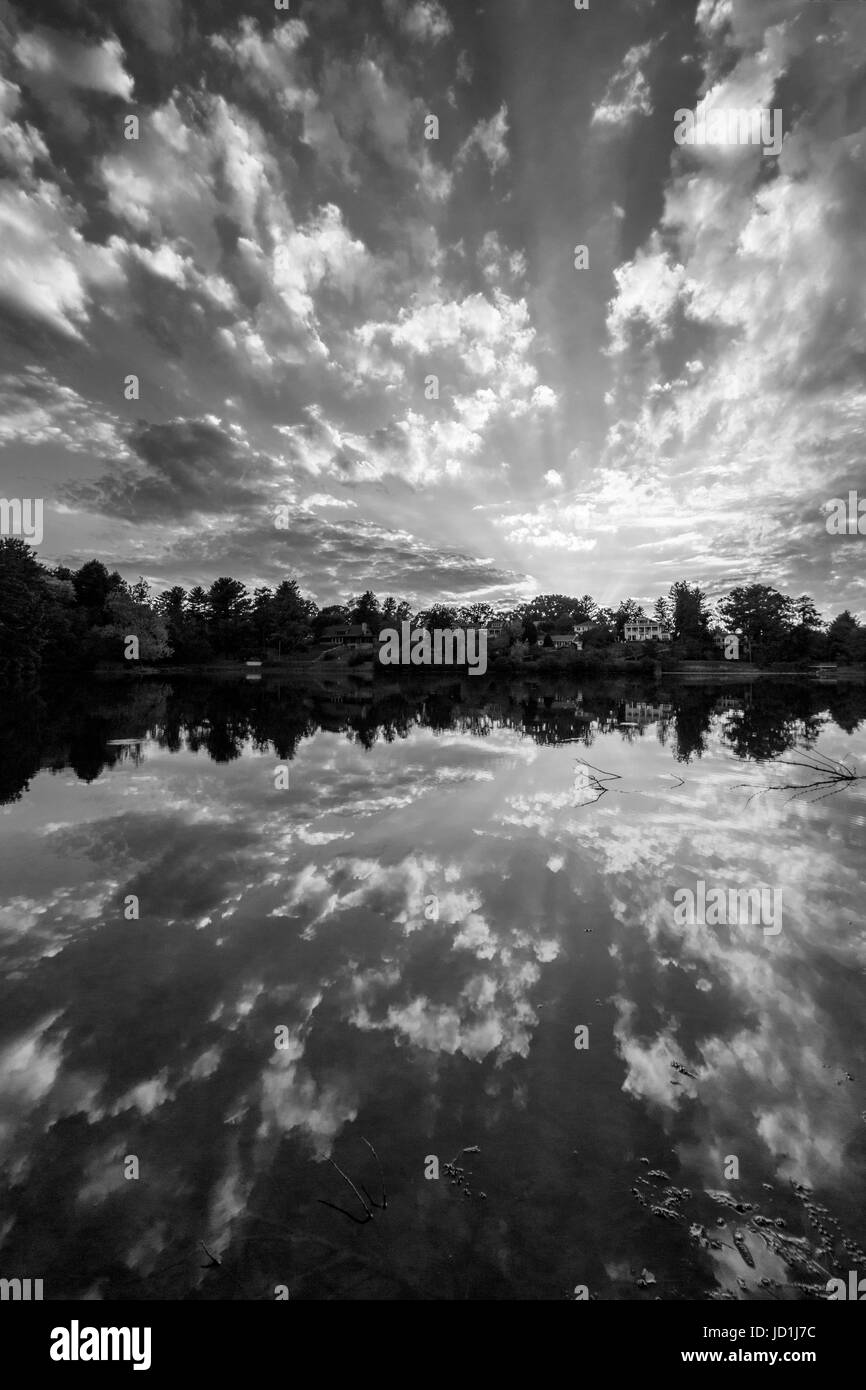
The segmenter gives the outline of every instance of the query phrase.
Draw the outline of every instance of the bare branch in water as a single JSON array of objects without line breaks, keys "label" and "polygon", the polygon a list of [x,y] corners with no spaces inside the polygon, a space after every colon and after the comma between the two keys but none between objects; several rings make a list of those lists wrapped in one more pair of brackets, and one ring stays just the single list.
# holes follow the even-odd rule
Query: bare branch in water
[{"label": "bare branch in water", "polygon": [[382,1200],[381,1204],[375,1202],[366,1194],[372,1205],[379,1209],[383,1210],[387,1209],[387,1196],[385,1187],[384,1178],[381,1162],[377,1153],[372,1144],[362,1136],[362,1142],[369,1148],[375,1159],[378,1167],[382,1192]]},{"label": "bare branch in water", "polygon": [[601,798],[609,789],[603,783],[621,779],[620,775],[609,773],[594,767],[583,759],[576,759],[576,765],[587,770],[575,775],[575,784],[579,776],[584,779],[580,787],[575,787],[577,797],[588,791],[597,792],[595,796],[589,799],[576,800],[574,804],[586,805],[593,804]]},{"label": "bare branch in water", "polygon": [[332,1158],[328,1160],[352,1191],[366,1214],[362,1219],[354,1216],[343,1208],[322,1199],[317,1199],[323,1204],[341,1212],[357,1224],[364,1224],[372,1218],[372,1209],[349,1177],[340,1168]]},{"label": "bare branch in water", "polygon": [[365,1224],[372,1219],[374,1209],[383,1210],[387,1209],[387,1198],[382,1167],[378,1154],[371,1143],[362,1136],[362,1142],[369,1148],[375,1159],[378,1167],[382,1192],[382,1199],[380,1203],[371,1197],[363,1183],[359,1182],[360,1190],[348,1176],[336,1163],[331,1157],[329,1161],[353,1192],[365,1213],[363,1217],[356,1216],[340,1206],[322,1199],[317,1199],[320,1203],[340,1212],[356,1224]]},{"label": "bare branch in water", "polygon": [[[789,766],[793,768],[802,768],[813,774],[813,780],[803,783],[792,781],[775,781],[765,787],[754,790],[748,799],[747,805],[756,797],[774,791],[791,791],[788,801],[808,796],[811,792],[821,792],[813,800],[818,801],[835,794],[852,783],[866,779],[866,774],[862,774],[844,762],[832,759],[815,751],[798,747],[794,750],[803,756],[796,758],[777,759],[772,766]],[[749,787],[749,783],[739,783],[737,787]]]},{"label": "bare branch in water", "polygon": [[340,1206],[332,1203],[323,1199],[317,1199],[319,1203],[339,1212],[340,1212],[356,1224],[365,1224],[372,1219],[372,1213],[365,1207],[366,1216],[362,1217],[356,1217]]}]

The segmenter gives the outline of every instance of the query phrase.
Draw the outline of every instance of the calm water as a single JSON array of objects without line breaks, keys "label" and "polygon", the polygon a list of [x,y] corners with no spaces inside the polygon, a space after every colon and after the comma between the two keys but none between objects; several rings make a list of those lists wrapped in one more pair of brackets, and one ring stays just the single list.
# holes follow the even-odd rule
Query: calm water
[{"label": "calm water", "polygon": [[[842,786],[833,796],[749,795],[775,780],[810,781],[809,772],[771,762],[806,742],[829,758],[866,758],[866,696],[861,686],[724,691],[502,686],[471,679],[454,688],[326,700],[265,684],[103,687],[5,713],[0,768],[0,1275],[44,1278],[46,1298],[269,1298],[284,1284],[293,1298],[568,1299],[583,1284],[596,1299],[804,1298],[850,1268],[865,1276],[866,947],[861,900],[866,782]],[[774,937],[757,924],[674,926],[673,893],[702,879],[713,887],[781,887],[784,925]],[[365,1138],[380,1158],[388,1203],[371,1218],[330,1161],[381,1203],[380,1173]],[[618,780],[595,783],[580,759]],[[124,915],[129,894],[139,898],[139,920]],[[289,767],[287,790],[274,785],[278,765]]]}]

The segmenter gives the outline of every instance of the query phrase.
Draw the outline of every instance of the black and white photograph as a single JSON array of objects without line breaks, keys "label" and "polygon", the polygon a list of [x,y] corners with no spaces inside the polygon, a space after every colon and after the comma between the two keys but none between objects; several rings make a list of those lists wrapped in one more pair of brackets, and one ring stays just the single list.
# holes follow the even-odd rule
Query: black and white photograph
[{"label": "black and white photograph", "polygon": [[289,1304],[268,1325],[299,1328],[298,1302],[572,1302],[570,1329],[654,1327],[672,1366],[689,1362],[821,1363],[820,1330],[855,1317],[818,1305],[866,1300],[866,567],[866,2],[823,0],[0,0],[0,1330],[40,1302],[52,1328],[21,1347],[44,1372],[111,1359],[164,1375],[170,1305],[213,1304],[200,1326],[231,1329],[246,1303]]}]

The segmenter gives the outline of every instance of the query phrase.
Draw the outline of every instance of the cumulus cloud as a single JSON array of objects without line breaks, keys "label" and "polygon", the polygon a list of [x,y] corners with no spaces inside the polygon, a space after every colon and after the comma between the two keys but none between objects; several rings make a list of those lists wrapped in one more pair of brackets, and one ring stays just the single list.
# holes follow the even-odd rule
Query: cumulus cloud
[{"label": "cumulus cloud", "polygon": [[87,241],[78,229],[84,213],[53,184],[41,181],[31,191],[6,184],[0,188],[0,236],[4,249],[0,270],[0,299],[23,316],[43,322],[69,338],[81,338],[83,326],[89,321],[91,296],[98,288],[118,288],[123,280],[115,245],[101,246]]},{"label": "cumulus cloud", "polygon": [[479,121],[458,150],[455,162],[459,168],[466,162],[473,150],[478,150],[490,165],[491,170],[494,174],[508,163],[509,152],[506,138],[509,130],[507,105],[503,103],[499,110],[487,120]]},{"label": "cumulus cloud", "polygon": [[[863,111],[847,96],[856,61],[815,44],[818,15],[803,28],[774,26],[769,9],[746,3],[734,7],[702,5],[698,17],[707,39],[704,88],[719,109],[778,105],[778,83],[799,62],[810,95],[796,124],[786,114],[784,146],[771,174],[759,148],[674,147],[661,224],[628,262],[617,268],[607,324],[616,382],[609,399],[613,416],[602,461],[607,468],[657,486],[640,517],[650,527],[658,520],[657,562],[666,563],[663,515],[673,517],[677,495],[687,498],[691,517],[704,513],[713,532],[713,547],[695,547],[704,576],[715,574],[720,585],[752,578],[792,587],[806,566],[820,603],[846,586],[845,567],[834,563],[817,510],[820,497],[835,495],[860,468],[857,419],[866,399],[854,362],[863,351],[864,247],[852,229],[862,221]],[[837,21],[853,32],[862,22],[847,7]]]},{"label": "cumulus cloud", "polygon": [[35,159],[49,160],[48,148],[40,132],[29,123],[19,123],[11,118],[20,106],[22,93],[19,86],[0,77],[0,159],[12,175],[28,177],[32,175]]},{"label": "cumulus cloud", "polygon": [[[269,371],[275,362],[298,362],[308,352],[324,358],[329,355],[319,319],[317,296],[328,291],[350,299],[369,275],[369,256],[363,242],[348,231],[340,208],[328,202],[299,225],[292,216],[280,166],[259,124],[220,97],[203,99],[198,111],[187,110],[173,97],[150,116],[150,140],[102,159],[101,169],[110,206],[135,235],[148,234],[161,242],[158,253],[140,247],[134,254],[158,273],[203,291],[221,307],[234,308],[239,291],[256,307],[218,330],[226,349],[249,366]],[[227,218],[238,228],[232,252],[227,256],[221,228]],[[185,248],[196,247],[194,266]]]},{"label": "cumulus cloud", "polygon": [[340,444],[340,468],[358,474],[362,467],[370,476],[392,471],[416,484],[427,484],[443,476],[460,476],[473,460],[483,459],[487,436],[497,421],[518,419],[551,409],[557,402],[556,393],[539,381],[534,359],[535,335],[526,301],[495,287],[491,295],[474,294],[448,299],[435,279],[429,288],[390,320],[366,322],[356,330],[356,339],[362,350],[376,353],[379,364],[390,359],[401,376],[409,377],[417,368],[403,365],[407,358],[436,362],[437,374],[452,382],[451,409],[428,416],[411,408],[369,439],[330,439],[329,447]]},{"label": "cumulus cloud", "polygon": [[84,40],[42,25],[14,35],[9,32],[11,25],[7,27],[7,43],[11,51],[11,69],[16,80],[38,106],[40,113],[51,126],[64,137],[91,138],[97,122],[97,114],[107,101],[130,102],[135,96],[133,79],[126,70],[124,49],[112,33],[97,41]]},{"label": "cumulus cloud", "polygon": [[390,19],[397,24],[407,37],[424,42],[438,43],[452,32],[452,25],[449,16],[438,0],[416,0],[408,6],[404,0],[385,0],[385,10]]},{"label": "cumulus cloud", "polygon": [[610,349],[615,352],[621,351],[643,333],[657,342],[669,336],[673,330],[678,309],[686,307],[691,288],[683,266],[676,263],[662,246],[658,234],[654,233],[646,247],[640,248],[633,261],[617,266],[614,272],[616,293],[611,303],[607,319]]},{"label": "cumulus cloud", "polygon": [[121,460],[129,456],[118,420],[68,386],[63,385],[43,366],[31,364],[16,372],[7,372],[0,375],[0,444],[31,445],[52,444],[74,453]]},{"label": "cumulus cloud", "polygon": [[318,406],[311,405],[305,411],[306,419],[294,425],[279,425],[275,427],[284,440],[289,459],[314,476],[328,474],[346,481],[373,480],[381,478],[384,469],[381,463],[368,457],[368,442],[364,436],[343,431],[338,425],[328,420]]},{"label": "cumulus cloud", "polygon": [[269,190],[281,188],[280,169],[268,150],[265,136],[257,122],[220,97],[203,97],[200,108],[175,95],[149,115],[149,140],[130,143],[101,159],[100,169],[111,211],[133,228],[159,238],[182,237],[196,248],[199,263],[215,264],[222,252],[215,224],[218,214],[232,216],[241,234],[256,237],[260,209],[277,205],[277,199],[268,200]]},{"label": "cumulus cloud", "polygon": [[[53,179],[49,147],[41,131],[29,122],[18,119],[24,104],[23,86],[0,78],[0,160],[11,177],[0,182],[0,229],[4,250],[0,270],[0,300],[28,323],[40,328],[46,325],[63,337],[81,339],[90,320],[93,300],[124,285],[119,239],[111,237],[105,245],[92,241],[80,230],[87,220],[87,208],[62,190],[60,174]],[[69,60],[69,71],[63,81],[104,91],[123,86],[118,76],[119,47],[115,41],[95,50],[54,37],[35,30],[16,44],[27,84],[40,75],[51,85],[56,64]]]},{"label": "cumulus cloud", "polygon": [[132,79],[124,70],[124,52],[118,40],[112,36],[94,44],[87,44],[44,28],[37,28],[18,37],[13,49],[15,57],[27,75],[28,83],[37,90],[56,90],[57,85],[94,91],[128,100],[133,97],[134,88]]},{"label": "cumulus cloud", "polygon": [[494,524],[512,544],[540,549],[553,548],[574,553],[594,550],[598,542],[597,536],[586,534],[595,521],[593,511],[588,505],[581,503],[542,502],[530,511],[506,513],[494,519]]},{"label": "cumulus cloud", "polygon": [[231,508],[262,508],[278,471],[274,460],[253,449],[240,426],[224,426],[215,416],[198,419],[177,419],[159,425],[141,421],[128,432],[128,448],[135,461],[120,471],[109,471],[97,479],[68,485],[63,491],[64,498],[72,504],[131,521],[180,520],[192,515],[219,513]]},{"label": "cumulus cloud", "polygon": [[642,69],[652,50],[652,43],[631,47],[624,56],[621,66],[609,81],[600,102],[593,108],[592,125],[624,126],[638,116],[650,115],[653,110],[649,83]]},{"label": "cumulus cloud", "polygon": [[[421,98],[413,95],[373,52],[351,62],[329,53],[314,66],[308,26],[301,20],[290,19],[265,36],[253,19],[243,18],[235,35],[214,35],[210,44],[225,60],[241,70],[256,92],[277,104],[279,110],[301,118],[301,142],[314,152],[323,168],[339,174],[341,181],[358,189],[365,179],[375,178],[383,161],[392,172],[412,180],[411,187],[435,201],[447,198],[452,184],[448,170],[434,164],[423,131],[426,108]],[[442,33],[438,5],[423,3],[408,12],[401,6],[401,23],[417,37],[437,38]]]},{"label": "cumulus cloud", "polygon": [[317,493],[309,496],[300,503],[302,510],[310,511],[324,507],[351,508],[357,508],[357,502],[351,499],[338,497],[329,494]]}]

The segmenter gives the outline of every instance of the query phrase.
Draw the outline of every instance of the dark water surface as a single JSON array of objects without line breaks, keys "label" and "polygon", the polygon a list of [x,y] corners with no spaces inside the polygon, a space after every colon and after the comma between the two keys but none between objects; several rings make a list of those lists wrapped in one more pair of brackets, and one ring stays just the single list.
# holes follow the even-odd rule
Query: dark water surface
[{"label": "dark water surface", "polygon": [[[812,774],[772,762],[804,747],[866,767],[866,700],[862,687],[647,688],[505,685],[471,678],[453,686],[325,698],[270,684],[146,683],[73,692],[5,711],[0,746],[0,1276],[44,1278],[46,1298],[269,1298],[284,1284],[293,1298],[567,1299],[583,1284],[597,1299],[822,1297],[829,1276],[865,1269],[866,947],[862,908],[866,781],[811,792],[750,794],[778,779],[806,785]],[[783,928],[771,936],[759,924],[675,926],[672,894],[701,880],[725,888],[780,887]],[[366,1138],[381,1161],[388,1206],[358,1225],[325,1201],[364,1220],[364,1208],[330,1161],[381,1203],[380,1173]],[[619,779],[596,783],[580,759]],[[139,898],[139,920],[124,916],[129,894]],[[289,767],[287,790],[274,785],[278,765]]]}]

